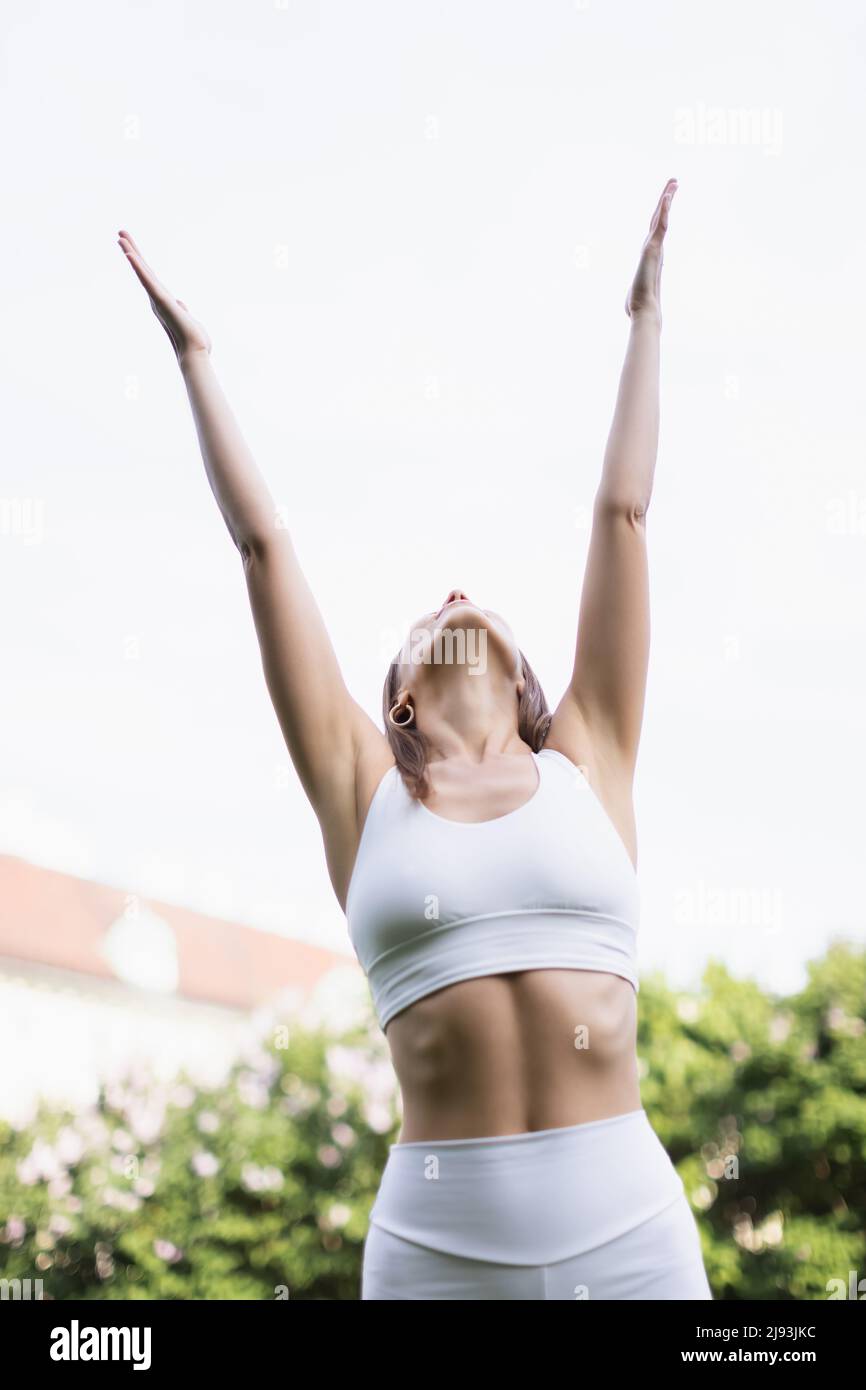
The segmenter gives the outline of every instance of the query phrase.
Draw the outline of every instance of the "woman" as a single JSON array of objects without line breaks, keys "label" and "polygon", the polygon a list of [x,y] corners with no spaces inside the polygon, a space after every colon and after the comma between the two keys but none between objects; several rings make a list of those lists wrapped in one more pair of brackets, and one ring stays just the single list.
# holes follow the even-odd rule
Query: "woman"
[{"label": "woman", "polygon": [[552,715],[507,622],[457,589],[415,624],[386,678],[383,734],[350,695],[290,541],[214,375],[207,332],[157,279],[126,231],[119,240],[175,350],[190,401],[209,481],[244,567],[268,687],[295,767],[321,825],[329,874],[389,1044],[403,1096],[403,1129],[390,1151],[364,1246],[363,1299],[709,1299],[695,1224],[683,1186],[641,1106],[637,1072],[635,935],[638,913],[632,784],[642,718],[649,636],[645,524],[657,448],[661,270],[664,238],[676,182],[671,179],[659,199],[627,300],[629,342],[594,512],[572,681]]}]

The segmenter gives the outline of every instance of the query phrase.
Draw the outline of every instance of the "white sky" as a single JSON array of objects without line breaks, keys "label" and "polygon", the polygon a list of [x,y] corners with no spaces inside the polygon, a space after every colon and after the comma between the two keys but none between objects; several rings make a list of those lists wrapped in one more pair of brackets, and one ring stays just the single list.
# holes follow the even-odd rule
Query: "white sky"
[{"label": "white sky", "polygon": [[679,177],[665,261],[662,442],[649,524],[654,625],[649,694],[636,790],[643,899],[641,964],[687,983],[711,954],[780,988],[791,988],[834,933],[866,939],[863,899],[866,502],[864,474],[864,20],[857,4],[730,3],[721,11],[688,3],[351,3],[347,1],[25,4],[3,6],[4,211],[1,219],[3,452],[0,525],[4,666],[0,744],[0,851],[348,950],[345,924],[328,883],[317,825],[291,770],[265,690],[239,562],[208,490],[174,358],[114,240],[122,225],[213,334],[215,366],[290,525],[352,690],[375,717],[387,660],[409,622],[457,584],[508,618],[554,704],[569,674],[587,533],[580,525],[596,486],[628,326],[621,304],[652,209],[667,176]]}]

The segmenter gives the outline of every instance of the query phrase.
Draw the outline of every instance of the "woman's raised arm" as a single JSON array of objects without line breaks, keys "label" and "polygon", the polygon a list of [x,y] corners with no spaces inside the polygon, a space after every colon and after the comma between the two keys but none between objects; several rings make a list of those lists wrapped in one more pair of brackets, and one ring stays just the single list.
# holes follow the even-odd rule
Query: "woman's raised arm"
[{"label": "woman's raised arm", "polygon": [[551,735],[565,744],[585,746],[586,739],[608,764],[632,774],[636,760],[644,706],[650,635],[649,594],[645,525],[652,488],[659,434],[660,280],[669,209],[678,184],[669,179],[655,210],[625,307],[630,319],[629,339],[600,481],[594,504],[591,536],[579,613],[576,653],[571,681],[551,724]]},{"label": "woman's raised arm", "polygon": [[348,692],[323,621],[297,559],[288,531],[277,525],[276,509],[268,488],[244,440],[211,364],[209,336],[184,305],[168,291],[145,261],[130,234],[121,231],[118,242],[150,298],[152,308],[172,342],[189,397],[207,477],[230,534],[242,558],[267,684],[294,766],[323,827],[330,870],[340,878],[340,863],[351,856],[351,844],[357,833],[357,768],[366,756],[382,758],[387,745],[384,736]]}]

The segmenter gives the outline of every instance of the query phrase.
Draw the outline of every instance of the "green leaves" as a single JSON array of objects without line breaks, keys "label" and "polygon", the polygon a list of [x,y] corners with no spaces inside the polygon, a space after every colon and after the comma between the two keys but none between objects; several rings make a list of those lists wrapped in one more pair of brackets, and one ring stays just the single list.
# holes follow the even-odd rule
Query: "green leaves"
[{"label": "green leaves", "polygon": [[828,1298],[828,1282],[866,1271],[866,953],[836,942],[824,958],[811,964],[807,988],[785,1000],[766,995],[754,982],[737,980],[718,962],[706,969],[701,990],[675,996],[660,979],[642,983],[639,1049],[644,1069],[643,1100],[681,1173],[701,1227],[708,1273],[716,1298],[763,1299]]},{"label": "green leaves", "polygon": [[[386,1047],[371,1017],[368,1029],[337,1038],[291,1025],[286,1048],[275,1046],[239,1063],[224,1086],[205,1092],[182,1078],[172,1087],[114,1084],[89,1114],[43,1113],[27,1132],[0,1125],[0,1278],[42,1278],[45,1295],[57,1299],[356,1299],[369,1212],[398,1122],[396,1085],[388,1068]],[[674,992],[659,976],[642,980],[639,1040],[643,1104],[683,1179],[699,1223],[710,1281],[717,1299],[818,1299],[866,1281],[866,953],[838,942],[810,967],[807,987],[795,997],[774,998],[713,962],[698,989]]]}]

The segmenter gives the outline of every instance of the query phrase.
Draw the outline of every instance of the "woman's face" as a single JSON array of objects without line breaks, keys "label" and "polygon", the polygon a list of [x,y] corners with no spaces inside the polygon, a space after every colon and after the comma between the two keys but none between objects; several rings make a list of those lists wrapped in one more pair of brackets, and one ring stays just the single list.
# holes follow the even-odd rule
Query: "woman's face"
[{"label": "woman's face", "polygon": [[438,609],[423,615],[414,623],[401,650],[402,684],[411,689],[430,665],[467,665],[471,674],[481,675],[487,670],[491,661],[517,679],[522,675],[521,657],[512,629],[498,613],[478,607],[462,590],[452,589]]}]

